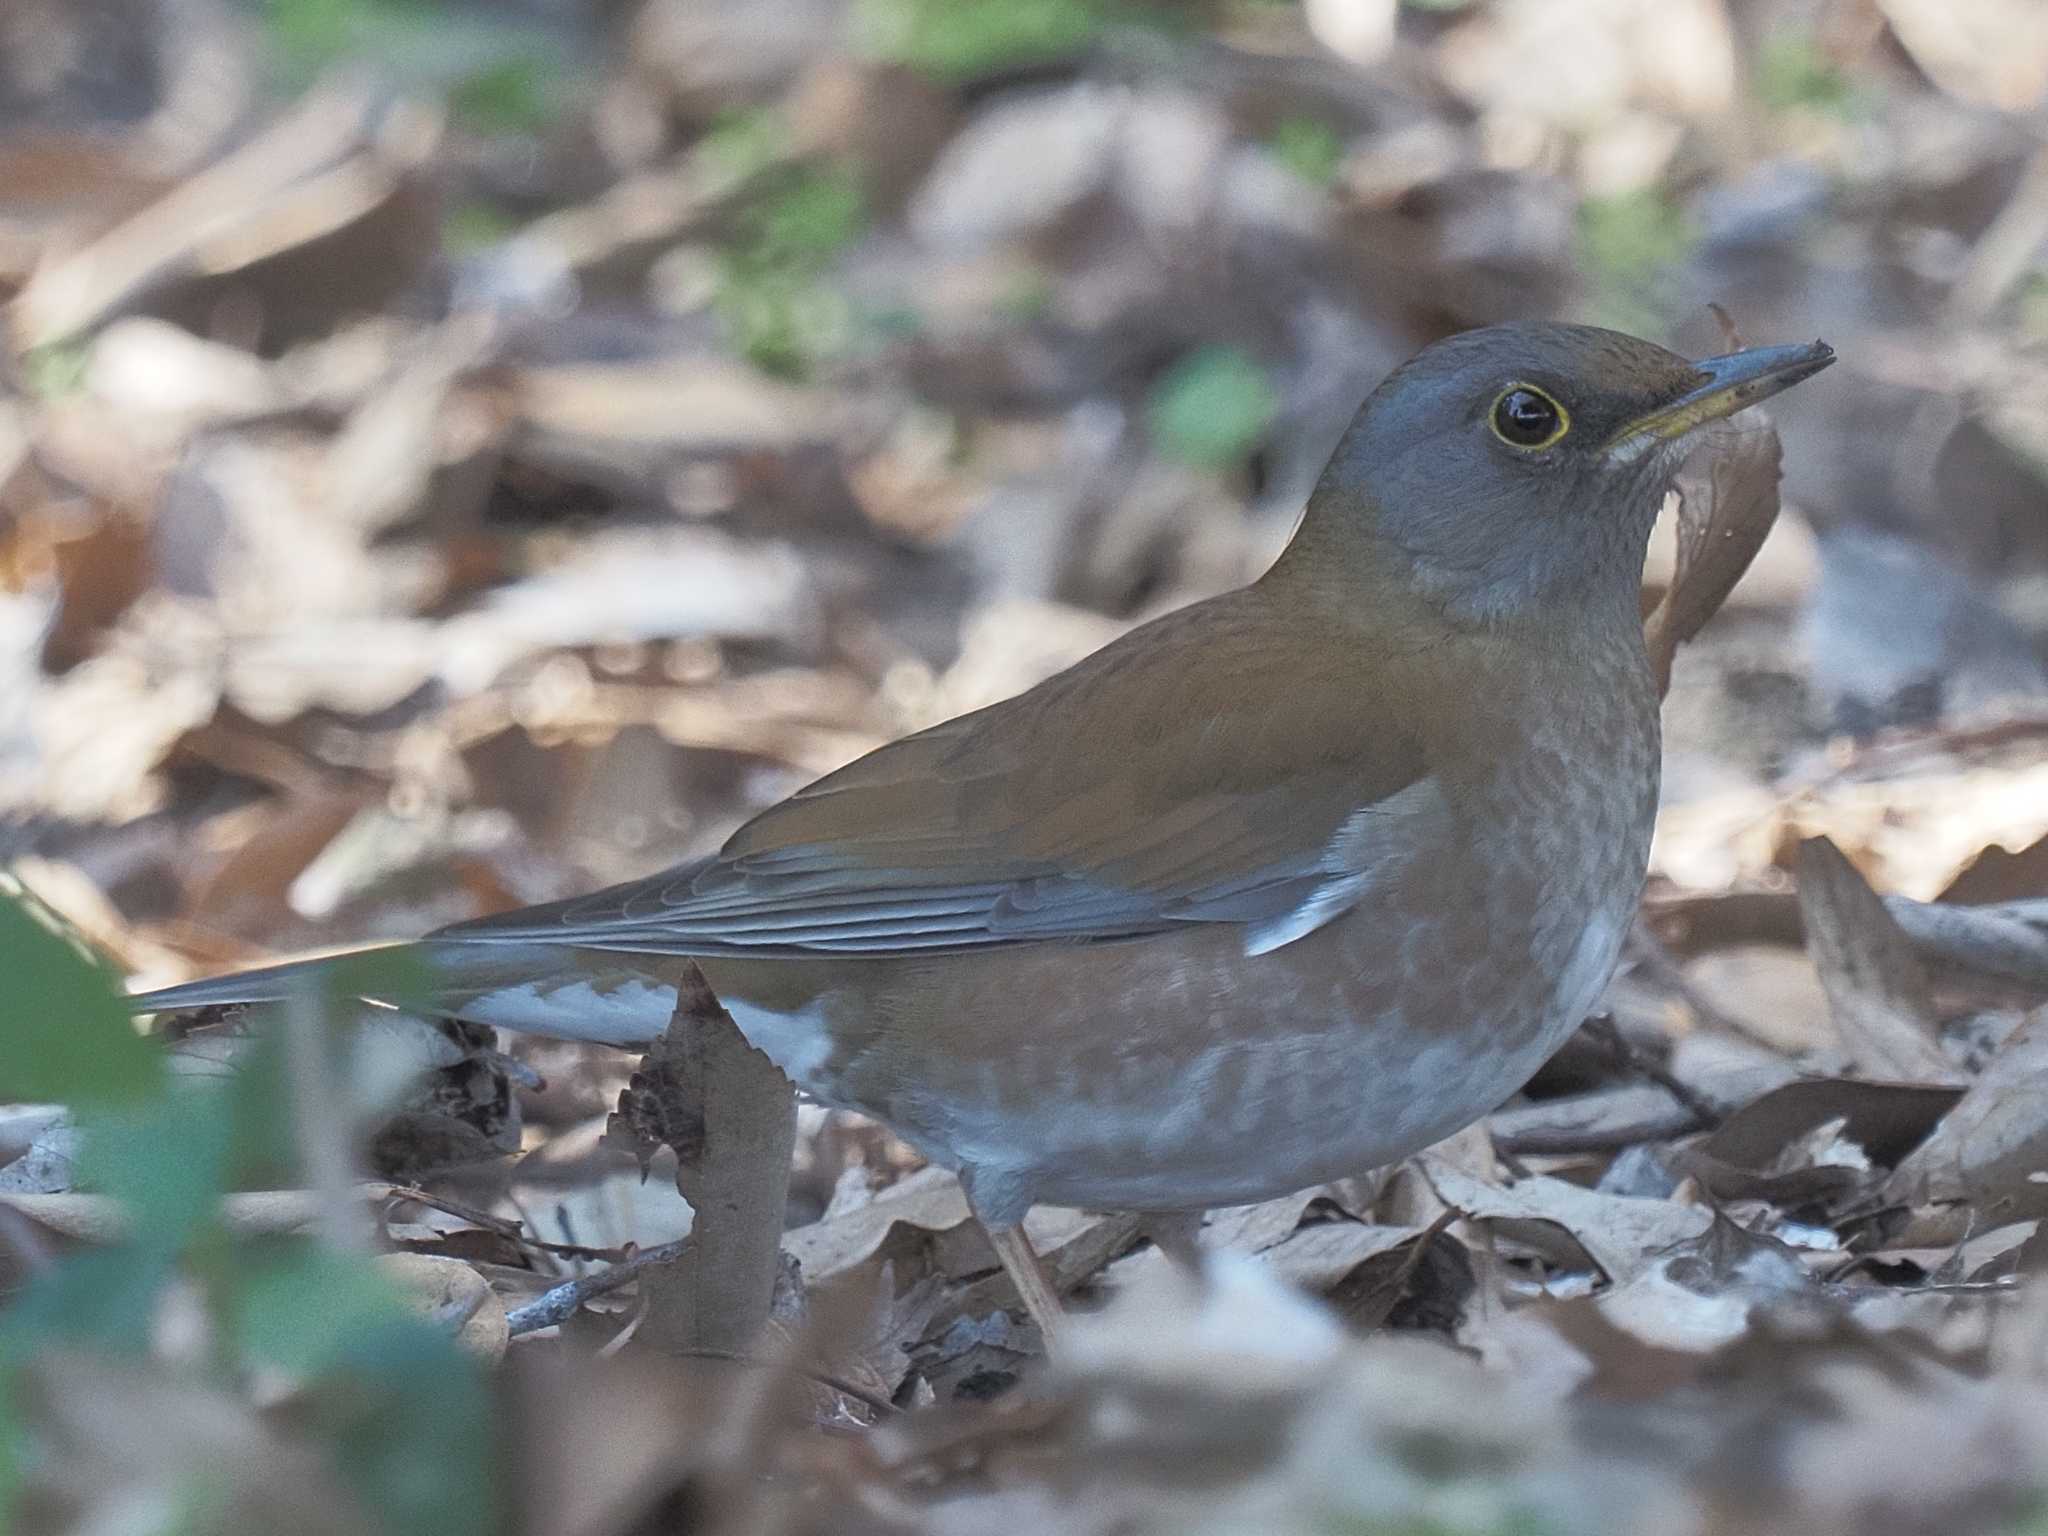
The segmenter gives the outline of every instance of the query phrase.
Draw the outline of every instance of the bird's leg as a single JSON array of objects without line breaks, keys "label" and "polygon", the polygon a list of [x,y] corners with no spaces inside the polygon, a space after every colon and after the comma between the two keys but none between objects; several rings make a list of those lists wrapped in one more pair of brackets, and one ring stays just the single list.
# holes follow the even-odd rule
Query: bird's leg
[{"label": "bird's leg", "polygon": [[1018,1292],[1028,1314],[1039,1328],[1049,1355],[1055,1352],[1066,1323],[1066,1316],[1050,1276],[1032,1246],[1020,1223],[1000,1226],[984,1223],[984,1230],[1004,1271]]}]

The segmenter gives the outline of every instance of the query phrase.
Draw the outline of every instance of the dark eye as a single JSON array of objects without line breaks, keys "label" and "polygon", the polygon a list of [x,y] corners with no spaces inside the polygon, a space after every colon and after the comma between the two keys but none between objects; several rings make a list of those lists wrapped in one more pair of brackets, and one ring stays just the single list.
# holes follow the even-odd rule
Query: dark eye
[{"label": "dark eye", "polygon": [[1562,437],[1569,428],[1569,419],[1562,406],[1546,393],[1530,385],[1516,384],[1508,387],[1495,400],[1490,419],[1492,430],[1504,441],[1517,448],[1534,449],[1548,446]]}]

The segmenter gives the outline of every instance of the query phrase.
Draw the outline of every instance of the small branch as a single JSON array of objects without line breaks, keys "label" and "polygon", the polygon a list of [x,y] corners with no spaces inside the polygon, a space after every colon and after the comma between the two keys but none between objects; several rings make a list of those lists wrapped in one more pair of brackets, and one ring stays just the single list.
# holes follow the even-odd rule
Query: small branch
[{"label": "small branch", "polygon": [[600,1271],[559,1284],[508,1313],[509,1334],[514,1337],[563,1323],[587,1302],[627,1285],[650,1267],[678,1260],[691,1240],[687,1237],[635,1253]]}]

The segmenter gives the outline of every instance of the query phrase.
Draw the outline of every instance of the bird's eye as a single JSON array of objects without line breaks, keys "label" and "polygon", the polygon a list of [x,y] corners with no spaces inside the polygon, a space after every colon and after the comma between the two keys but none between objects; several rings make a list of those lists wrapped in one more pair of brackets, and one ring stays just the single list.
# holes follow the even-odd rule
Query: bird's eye
[{"label": "bird's eye", "polygon": [[1490,416],[1490,427],[1502,441],[1521,449],[1540,449],[1555,444],[1569,429],[1569,418],[1563,407],[1545,392],[1528,384],[1514,384],[1502,391],[1495,401]]}]

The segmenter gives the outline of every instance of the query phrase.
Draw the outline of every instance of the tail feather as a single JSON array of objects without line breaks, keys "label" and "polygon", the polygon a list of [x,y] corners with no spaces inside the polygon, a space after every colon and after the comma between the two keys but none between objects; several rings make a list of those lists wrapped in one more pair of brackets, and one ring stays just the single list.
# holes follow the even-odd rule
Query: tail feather
[{"label": "tail feather", "polygon": [[308,986],[319,994],[349,997],[556,1038],[624,1045],[646,1044],[664,1030],[676,998],[673,958],[612,955],[541,945],[430,940],[268,966],[131,995],[127,1006],[136,1013],[177,1013],[215,1006],[281,1003]]},{"label": "tail feather", "polygon": [[131,1013],[177,1013],[215,1006],[282,1002],[307,986],[324,992],[342,964],[359,963],[362,956],[398,953],[409,946],[394,946],[264,966],[129,995],[127,1003]]}]

